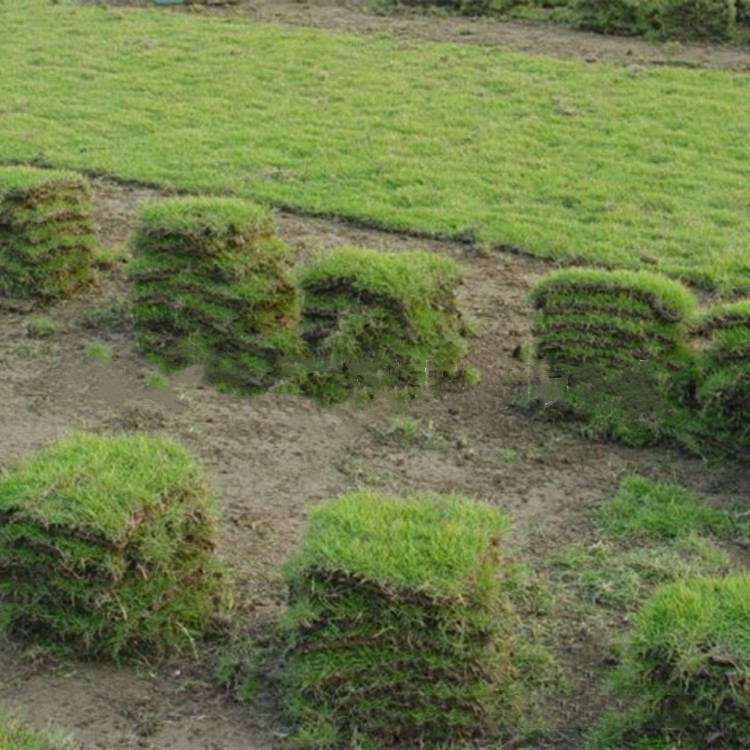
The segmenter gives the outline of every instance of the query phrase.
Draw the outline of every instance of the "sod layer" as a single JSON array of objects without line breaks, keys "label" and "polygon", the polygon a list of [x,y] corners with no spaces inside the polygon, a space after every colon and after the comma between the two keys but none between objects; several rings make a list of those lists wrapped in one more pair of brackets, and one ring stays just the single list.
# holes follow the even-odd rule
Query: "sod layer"
[{"label": "sod layer", "polygon": [[0,167],[0,296],[24,299],[35,299],[45,304],[70,295],[93,278],[93,255],[95,239],[90,190],[84,179],[73,173],[38,169],[29,167]]},{"label": "sod layer", "polygon": [[660,441],[680,427],[683,420],[683,402],[689,392],[688,377],[694,366],[694,355],[688,339],[689,320],[697,304],[690,292],[679,283],[645,272],[573,268],[550,273],[535,285],[530,294],[530,300],[537,311],[532,324],[536,357],[547,364],[554,376],[563,378],[566,385],[564,408],[587,419],[593,431],[606,434],[629,444],[648,444]]},{"label": "sod layer", "polygon": [[302,390],[325,402],[341,401],[360,389],[379,387],[412,388],[459,374],[459,363],[466,351],[464,327],[456,301],[456,289],[461,279],[456,264],[449,259],[425,252],[384,253],[362,248],[344,247],[325,254],[303,268],[297,276],[302,292],[302,336],[309,348],[309,361],[297,376]]},{"label": "sod layer", "polygon": [[711,435],[713,439],[727,446],[736,454],[750,452],[750,300],[741,300],[736,302],[717,305],[705,312],[697,326],[698,330],[709,337],[710,343],[702,353],[700,375],[696,394],[700,413],[702,432]]},{"label": "sod layer", "polygon": [[598,750],[634,750],[638,748],[667,748],[735,750],[750,746],[750,577],[743,574],[724,578],[701,578],[682,581],[657,590],[635,619],[613,682],[615,693],[626,702],[624,713],[609,715],[598,729],[592,746]]},{"label": "sod layer", "polygon": [[107,657],[161,654],[187,647],[227,604],[224,574],[214,555],[217,515],[211,483],[202,468],[182,447],[168,439],[137,434],[113,437],[79,434],[61,439],[46,450],[22,460],[0,479],[0,626],[21,637],[58,643],[84,655]]},{"label": "sod layer", "polygon": [[243,393],[258,393],[274,384],[286,359],[299,356],[302,346],[297,332],[298,310],[297,292],[289,276],[290,250],[274,236],[270,212],[254,204],[234,199],[204,198],[177,198],[148,205],[142,210],[133,244],[137,258],[131,268],[133,312],[139,331],[138,341],[141,349],[169,369],[194,364],[204,365],[208,380],[219,387]]},{"label": "sod layer", "polygon": [[444,741],[474,736],[508,719],[510,711],[503,694],[513,679],[514,618],[504,595],[500,547],[509,524],[506,517],[492,508],[458,496],[432,496],[395,499],[362,490],[321,505],[313,511],[305,538],[284,569],[290,590],[290,606],[279,622],[285,648],[283,683],[284,704],[303,744],[332,745],[365,736],[376,742]]}]

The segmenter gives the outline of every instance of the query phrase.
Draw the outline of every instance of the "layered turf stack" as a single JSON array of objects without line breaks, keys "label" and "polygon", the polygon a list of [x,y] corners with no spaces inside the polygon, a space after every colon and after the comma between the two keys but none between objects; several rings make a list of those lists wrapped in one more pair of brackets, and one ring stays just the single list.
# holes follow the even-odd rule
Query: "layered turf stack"
[{"label": "layered turf stack", "polygon": [[0,167],[0,296],[50,302],[69,295],[92,278],[95,241],[90,190],[86,182],[74,173],[53,171],[24,167]]},{"label": "layered turf stack", "polygon": [[682,400],[683,380],[689,378],[693,358],[688,342],[688,318],[694,309],[695,301],[689,291],[679,283],[651,273],[574,268],[555,272],[542,279],[531,291],[531,300],[537,311],[533,324],[536,356],[548,364],[553,375],[565,379],[570,386],[568,393],[570,405],[590,417],[601,417],[610,430],[626,441],[641,442],[662,429],[664,420],[672,410],[668,399]]},{"label": "layered turf stack", "polygon": [[302,335],[309,347],[311,355],[306,371],[301,375],[302,389],[323,401],[338,401],[363,388],[384,387],[411,388],[443,377],[456,375],[459,361],[465,353],[464,328],[456,302],[456,289],[460,280],[457,265],[449,259],[424,252],[384,253],[362,248],[340,248],[317,259],[300,272],[298,280],[303,292]]},{"label": "layered turf stack", "polygon": [[82,654],[101,657],[167,653],[187,645],[223,609],[226,599],[224,578],[215,556],[216,512],[211,483],[202,469],[182,447],[166,438],[135,435],[113,437],[79,434],[63,438],[49,448],[22,461],[0,479],[0,625],[18,635],[63,644]]},{"label": "layered turf stack", "polygon": [[703,364],[701,380],[697,390],[697,397],[701,412],[702,429],[714,439],[724,444],[734,452],[739,451],[747,453],[750,449],[750,299],[717,305],[706,312],[701,321],[700,332],[710,337],[711,343],[703,355]]},{"label": "layered turf stack", "polygon": [[394,500],[362,490],[322,505],[314,510],[305,539],[286,569],[291,605],[281,622],[287,645],[284,674],[285,706],[298,728],[298,740],[318,747],[365,738],[372,742],[404,741],[414,748],[424,741],[474,736],[511,713],[504,692],[512,683],[513,616],[504,598],[498,548],[509,525],[506,517],[490,507],[452,495]]},{"label": "layered turf stack", "polygon": [[274,383],[286,358],[298,356],[301,346],[296,328],[299,314],[297,291],[289,277],[290,255],[288,248],[275,237],[271,215],[263,208],[241,200],[214,198],[176,198],[148,205],[141,211],[134,243],[136,258],[131,271],[134,302],[133,312],[139,331],[138,341],[142,349],[169,368],[198,364],[204,365],[208,379],[218,386],[244,393],[260,392]]},{"label": "layered turf stack", "polygon": [[624,714],[610,714],[599,728],[592,746],[598,750],[635,750],[639,748],[678,748],[686,750],[736,750],[750,746],[750,575],[738,575],[722,579],[714,578],[694,579],[668,585],[658,590],[638,615],[613,682],[616,692],[630,704]]}]

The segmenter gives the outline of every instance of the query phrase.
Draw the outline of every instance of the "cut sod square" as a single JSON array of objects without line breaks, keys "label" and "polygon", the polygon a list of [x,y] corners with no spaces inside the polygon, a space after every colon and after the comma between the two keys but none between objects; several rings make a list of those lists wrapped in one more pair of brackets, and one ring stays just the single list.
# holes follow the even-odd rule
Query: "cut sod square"
[{"label": "cut sod square", "polygon": [[0,167],[0,295],[49,302],[68,296],[91,279],[93,275],[95,237],[89,186],[83,178],[73,173],[22,167]]},{"label": "cut sod square", "polygon": [[687,320],[695,307],[695,299],[683,285],[655,274],[638,271],[614,271],[580,268],[571,268],[550,273],[535,285],[530,294],[531,303],[538,310],[534,330],[539,345],[556,352],[548,364],[558,368],[573,369],[582,364],[600,366],[606,369],[612,359],[622,357],[637,361],[644,351],[666,360],[686,346]]},{"label": "cut sod square", "polygon": [[676,430],[685,420],[683,403],[689,399],[694,382],[695,359],[688,338],[688,321],[696,303],[690,292],[679,283],[648,272],[570,268],[548,274],[531,289],[530,300],[537,311],[532,327],[536,357],[548,365],[555,377],[563,377],[568,387],[565,392],[567,409],[587,420],[592,429],[631,444],[645,444],[659,441]]},{"label": "cut sod square", "polygon": [[723,446],[733,454],[750,452],[750,300],[746,299],[712,306],[704,313],[697,327],[698,331],[709,337],[710,343],[701,353],[700,376],[696,391],[702,433],[710,435],[712,443]]},{"label": "cut sod square", "polygon": [[17,636],[57,643],[84,655],[110,657],[167,653],[188,646],[226,606],[226,581],[215,555],[217,512],[211,482],[202,468],[184,448],[167,438],[137,434],[113,437],[77,433],[61,439],[47,449],[20,461],[0,479],[0,624]]},{"label": "cut sod square", "polygon": [[500,549],[509,524],[506,516],[490,507],[459,496],[428,496],[397,499],[361,490],[321,505],[313,511],[306,536],[285,569],[290,592],[290,607],[279,620],[285,646],[283,687],[286,710],[297,726],[299,742],[326,745],[351,741],[357,736],[385,742],[447,741],[474,736],[509,719],[511,710],[503,695],[513,680],[514,617],[505,595]]},{"label": "cut sod square", "polygon": [[135,260],[131,266],[133,309],[141,350],[169,369],[197,364],[203,365],[210,381],[220,388],[254,394],[273,385],[288,359],[299,355],[302,347],[297,328],[299,309],[297,292],[290,276],[290,249],[273,236],[273,221],[268,210],[246,201],[224,198],[177,198],[146,205],[141,211],[134,241]]},{"label": "cut sod square", "polygon": [[382,386],[411,388],[442,378],[456,376],[467,348],[463,336],[465,327],[456,303],[456,289],[460,281],[459,270],[453,260],[425,252],[387,253],[357,247],[343,247],[322,255],[300,271],[298,281],[303,293],[302,312],[302,335],[311,351],[307,370],[301,373],[302,390],[323,401],[341,401],[362,388]]},{"label": "cut sod square", "polygon": [[635,750],[639,748],[678,748],[686,750],[735,750],[750,747],[750,576],[742,574],[721,578],[701,578],[684,580],[658,589],[637,616],[624,646],[623,656],[612,683],[615,694],[626,702],[622,714],[610,713],[596,731],[592,747],[598,750]]}]

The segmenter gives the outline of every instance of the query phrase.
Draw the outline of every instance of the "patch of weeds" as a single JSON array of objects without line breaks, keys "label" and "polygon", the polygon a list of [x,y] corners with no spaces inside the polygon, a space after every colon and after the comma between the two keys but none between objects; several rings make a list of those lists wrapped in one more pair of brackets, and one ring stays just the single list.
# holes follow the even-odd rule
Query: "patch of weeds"
[{"label": "patch of weeds", "polygon": [[[531,597],[524,594],[524,579],[520,578],[517,608],[532,644],[541,644],[556,654],[565,672],[551,688],[558,691],[548,705],[557,714],[559,697],[573,690],[584,690],[595,705],[606,700],[599,678],[601,667],[586,672],[586,680],[581,680],[581,664],[576,654],[583,648],[589,663],[603,665],[621,660],[618,641],[636,613],[660,587],[680,585],[690,579],[709,577],[718,580],[736,570],[736,563],[717,542],[700,534],[720,535],[735,531],[731,511],[719,511],[702,505],[686,490],[676,485],[654,482],[639,476],[625,477],[613,501],[595,514],[600,538],[596,542],[578,543],[553,552],[547,559],[548,566],[541,573],[556,596],[552,605],[536,614],[523,608],[523,601],[532,604],[539,599],[532,588]],[[639,740],[640,734],[629,734],[627,742],[607,744],[625,724],[610,716],[596,736],[596,750],[673,750],[699,750],[709,745],[680,744],[674,736],[672,744]],[[650,704],[660,703],[653,695]]]},{"label": "patch of weeds", "polygon": [[432,420],[425,421],[407,414],[394,414],[389,418],[384,427],[373,428],[374,436],[378,442],[394,444],[404,447],[418,447],[430,449],[437,449],[445,446],[446,442],[444,438],[438,434]]},{"label": "patch of weeds", "polygon": [[68,738],[58,733],[42,733],[26,729],[12,721],[8,717],[0,716],[0,749],[5,750],[76,750],[77,746]]},{"label": "patch of weeds", "polygon": [[511,446],[502,448],[495,452],[495,460],[499,463],[509,465],[520,463],[523,459],[523,455],[521,450]]},{"label": "patch of weeds", "polygon": [[84,355],[87,360],[107,361],[111,361],[113,357],[112,347],[110,345],[103,342],[94,342],[87,346]]},{"label": "patch of weeds", "polygon": [[362,458],[355,455],[349,451],[345,451],[344,454],[333,460],[333,467],[338,471],[355,487],[371,486],[379,483],[377,477],[373,471],[371,466]]},{"label": "patch of weeds", "polygon": [[264,674],[264,669],[267,665],[269,650],[268,644],[261,638],[255,638],[245,634],[233,634],[215,657],[214,674],[218,682],[228,695],[241,702],[251,702],[256,698],[262,687]]},{"label": "patch of weeds", "polygon": [[144,381],[147,388],[162,389],[166,389],[170,387],[170,382],[169,377],[162,373],[157,371],[148,374]]},{"label": "patch of weeds", "polygon": [[[467,365],[467,366],[462,367],[462,376],[461,381],[465,387],[476,387],[482,380],[482,375],[480,370],[476,367]],[[477,336],[477,329],[470,329],[464,334],[468,336]]]},{"label": "patch of weeds", "polygon": [[536,573],[526,564],[515,562],[509,562],[506,572],[506,586],[508,594],[516,611],[525,620],[539,616],[553,615],[556,605],[556,599],[548,581]]},{"label": "patch of weeds", "polygon": [[453,436],[453,443],[455,447],[467,454],[473,454],[477,444],[477,437],[465,430],[458,430]]},{"label": "patch of weeds", "polygon": [[45,338],[54,336],[63,333],[66,329],[65,323],[43,315],[37,315],[29,318],[26,322],[26,333],[29,338]]},{"label": "patch of weeds", "polygon": [[517,615],[518,629],[513,661],[515,669],[518,698],[525,702],[519,713],[521,720],[519,729],[527,743],[539,740],[550,730],[550,723],[544,707],[557,699],[566,689],[564,672],[555,654],[555,628],[550,625],[555,622],[558,604],[548,579],[524,564],[511,562],[506,569],[505,585],[508,597]]},{"label": "patch of weeds", "polygon": [[678,538],[667,544],[648,545],[624,549],[613,540],[603,540],[595,544],[566,548],[552,557],[554,577],[571,589],[576,599],[586,604],[608,609],[629,611],[643,602],[656,586],[697,575],[723,575],[731,570],[731,562],[727,554],[707,540],[693,535]]},{"label": "patch of weeds", "polygon": [[128,329],[132,324],[132,312],[129,304],[122,302],[111,302],[111,303],[90,308],[82,312],[77,319],[77,324],[84,328],[100,330],[104,329],[113,330]]},{"label": "patch of weeds", "polygon": [[2,360],[9,363],[15,360],[19,360],[34,359],[55,352],[58,348],[49,342],[37,339],[13,341],[7,344],[2,353]]},{"label": "patch of weeds", "polygon": [[163,410],[152,405],[140,404],[125,404],[118,413],[106,420],[104,429],[128,432],[150,431],[165,428],[168,423],[168,418]]},{"label": "patch of weeds", "polygon": [[563,433],[557,434],[550,432],[545,438],[544,445],[507,445],[495,451],[493,457],[495,462],[500,464],[511,465],[522,463],[543,463],[559,449],[571,441],[571,436]]},{"label": "patch of weeds", "polygon": [[525,446],[521,447],[507,446],[496,451],[494,455],[495,461],[500,464],[511,465],[522,463],[535,462],[539,463],[543,462],[547,451],[540,446]]},{"label": "patch of weeds", "polygon": [[602,528],[613,535],[640,538],[669,539],[685,538],[695,534],[729,531],[733,528],[733,520],[729,512],[700,503],[688,490],[677,484],[655,482],[642,476],[632,475],[624,479],[618,492],[610,504],[601,509],[598,516]]}]

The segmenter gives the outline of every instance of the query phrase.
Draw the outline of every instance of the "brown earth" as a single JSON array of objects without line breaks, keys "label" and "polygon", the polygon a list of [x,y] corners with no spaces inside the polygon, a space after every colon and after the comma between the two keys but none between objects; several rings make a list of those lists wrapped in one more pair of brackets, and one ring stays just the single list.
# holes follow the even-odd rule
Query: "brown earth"
[{"label": "brown earth", "polygon": [[[268,394],[252,399],[220,394],[200,383],[200,373],[193,370],[175,375],[168,389],[147,388],[145,378],[155,370],[136,353],[130,328],[102,316],[127,294],[121,264],[104,273],[97,287],[45,312],[68,326],[65,332],[41,340],[27,336],[28,314],[0,311],[0,472],[18,456],[39,449],[69,430],[153,428],[177,438],[200,456],[216,478],[223,512],[221,551],[237,577],[237,607],[251,630],[263,630],[286,601],[279,566],[300,538],[308,506],[356,486],[370,486],[390,493],[461,492],[501,507],[512,516],[511,555],[535,565],[548,551],[591,536],[590,510],[610,499],[622,474],[634,471],[684,484],[709,503],[721,503],[749,495],[750,476],[738,466],[713,465],[666,450],[632,450],[604,443],[581,441],[570,430],[541,421],[512,401],[525,391],[528,372],[511,354],[529,335],[529,312],[524,298],[531,283],[553,266],[521,255],[485,254],[470,246],[379,232],[341,222],[277,214],[279,234],[304,255],[315,249],[350,243],[391,250],[425,249],[455,257],[467,275],[460,296],[462,307],[480,328],[471,345],[470,361],[482,371],[484,379],[475,389],[428,389],[408,408],[382,399],[370,407],[340,406],[326,409],[298,396]],[[119,667],[55,660],[43,651],[0,640],[0,706],[32,726],[68,730],[87,748],[213,750],[268,750],[282,746],[285,726],[268,699],[250,709],[235,703],[215,685],[207,657],[160,665]],[[602,709],[598,691],[607,658],[607,639],[571,617],[565,652],[558,655],[576,688],[558,699],[550,714],[553,730],[539,749],[580,750],[582,734]],[[136,206],[160,195],[152,190],[95,181],[95,208],[101,245],[116,248],[131,234]],[[396,431],[393,416],[399,412],[419,420],[418,432],[409,438]],[[94,341],[110,344],[114,355],[110,362],[87,359],[85,349]],[[98,330],[83,325],[98,311]]]}]

